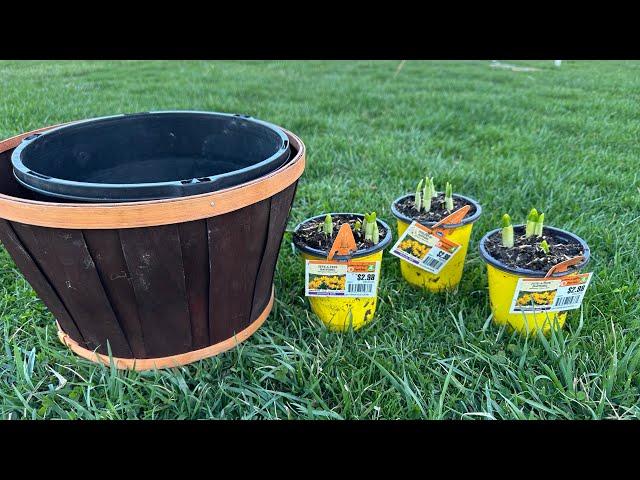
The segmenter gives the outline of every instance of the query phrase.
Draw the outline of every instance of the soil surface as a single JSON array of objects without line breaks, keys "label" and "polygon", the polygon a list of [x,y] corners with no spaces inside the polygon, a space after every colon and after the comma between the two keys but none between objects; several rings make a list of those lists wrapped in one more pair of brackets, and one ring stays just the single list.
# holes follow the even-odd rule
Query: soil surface
[{"label": "soil surface", "polygon": [[[332,215],[333,227],[333,232],[330,238],[321,230],[324,223],[324,217],[317,220],[313,220],[303,224],[293,236],[293,242],[297,245],[303,245],[324,251],[328,253],[343,223],[348,223],[353,231],[353,227],[357,220],[363,223],[363,218],[352,215]],[[354,236],[358,251],[366,249],[374,246],[373,242],[364,239],[364,232],[362,231],[354,232]],[[385,238],[387,231],[383,226],[378,223],[380,241]]]},{"label": "soil surface", "polygon": [[[552,267],[561,262],[580,255],[584,253],[580,243],[554,237],[552,233],[543,228],[543,237],[533,236],[526,239],[523,233],[519,235],[514,234],[514,247],[510,248],[504,247],[501,242],[501,235],[500,230],[489,237],[484,245],[486,249],[492,257],[510,267],[517,268],[523,268],[539,272],[545,273]],[[539,245],[545,239],[549,246],[549,255],[545,253]]]},{"label": "soil surface", "polygon": [[446,210],[444,200],[444,193],[439,193],[437,197],[432,198],[431,204],[431,208],[429,212],[419,212],[415,209],[414,202],[415,195],[411,195],[406,197],[395,204],[396,207],[399,212],[423,224],[433,223],[437,222],[459,209],[467,205],[472,205],[465,218],[475,214],[476,209],[473,204],[454,196],[453,199],[454,208],[452,211]]}]

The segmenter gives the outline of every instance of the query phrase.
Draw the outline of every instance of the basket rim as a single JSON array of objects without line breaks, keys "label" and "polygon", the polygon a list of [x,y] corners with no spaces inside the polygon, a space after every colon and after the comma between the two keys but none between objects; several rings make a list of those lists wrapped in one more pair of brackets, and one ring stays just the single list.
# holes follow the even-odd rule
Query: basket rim
[{"label": "basket rim", "polygon": [[[173,224],[204,219],[231,212],[271,197],[291,186],[298,180],[304,171],[306,158],[306,148],[301,139],[291,132],[283,128],[295,153],[287,163],[273,172],[258,179],[217,191],[184,197],[130,202],[106,203],[80,203],[32,200],[6,194],[0,192],[0,218],[32,225],[57,228],[82,229],[110,229],[133,228]],[[63,125],[59,124],[23,133],[0,142],[0,155],[17,147],[24,138]]]}]

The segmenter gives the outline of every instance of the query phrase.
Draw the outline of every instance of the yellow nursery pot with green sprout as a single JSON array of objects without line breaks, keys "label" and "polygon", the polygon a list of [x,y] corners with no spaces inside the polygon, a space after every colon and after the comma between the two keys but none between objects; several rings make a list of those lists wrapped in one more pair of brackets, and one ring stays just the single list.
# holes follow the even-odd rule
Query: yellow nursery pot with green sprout
[{"label": "yellow nursery pot with green sprout", "polygon": [[[576,244],[580,249],[581,260],[563,272],[553,273],[547,277],[547,271],[537,271],[525,268],[519,268],[507,265],[498,259],[489,251],[488,246],[489,239],[501,233],[503,238],[508,240],[502,240],[504,248],[514,247],[513,237],[521,237],[525,235],[526,225],[510,226],[510,218],[506,214],[503,218],[503,228],[490,231],[480,240],[479,249],[481,258],[485,261],[487,268],[490,304],[493,320],[498,325],[505,325],[523,334],[535,334],[538,330],[545,334],[553,328],[560,329],[564,326],[568,311],[550,312],[540,311],[512,313],[512,306],[518,283],[521,278],[538,279],[560,279],[579,272],[588,263],[590,256],[590,250],[585,241],[572,233],[556,228],[544,226],[544,233],[547,237],[551,236],[561,242]],[[541,243],[548,252],[548,244],[544,239]],[[538,299],[543,303],[547,299]],[[539,225],[542,233],[542,224]]]},{"label": "yellow nursery pot with green sprout", "polygon": [[[460,282],[474,222],[479,218],[482,212],[481,205],[475,200],[465,196],[455,194],[451,194],[452,198],[461,200],[472,207],[460,223],[442,225],[447,239],[460,245],[460,249],[438,274],[434,274],[415,266],[400,258],[401,275],[410,284],[434,292],[440,292],[444,290],[455,288]],[[408,194],[397,198],[391,205],[391,210],[397,221],[398,238],[403,235],[414,219],[400,211],[397,206],[401,202],[411,198],[415,199],[416,194]],[[433,227],[437,222],[420,222],[421,224],[429,228]],[[430,194],[425,191],[426,196]],[[430,187],[433,189],[433,182]],[[435,190],[432,195],[436,195]]]},{"label": "yellow nursery pot with green sprout", "polygon": [[[361,298],[343,297],[308,297],[312,311],[316,314],[327,328],[333,331],[343,332],[351,328],[358,330],[370,322],[374,317],[377,305],[377,290],[372,297]],[[390,227],[383,221],[376,219],[377,226],[385,232],[383,237],[379,239],[378,243],[369,248],[358,250],[347,258],[356,262],[380,262],[379,276],[382,271],[381,267],[383,251],[389,244],[392,238]],[[296,234],[305,224],[325,218],[325,214],[306,219],[295,227],[293,246],[300,255],[302,261],[311,260],[326,260],[329,250],[314,248],[296,240]],[[363,221],[365,215],[350,213],[335,213],[330,216],[337,220],[343,216],[354,216]],[[346,261],[347,257],[337,256],[333,259]]]}]

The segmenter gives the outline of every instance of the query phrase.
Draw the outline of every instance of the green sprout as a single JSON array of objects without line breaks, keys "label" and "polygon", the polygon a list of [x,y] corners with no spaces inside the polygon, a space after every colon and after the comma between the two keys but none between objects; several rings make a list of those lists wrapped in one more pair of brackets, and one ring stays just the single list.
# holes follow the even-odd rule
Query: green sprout
[{"label": "green sprout", "polygon": [[537,221],[535,225],[534,234],[540,238],[543,234],[544,214],[545,213],[540,213],[538,217]]},{"label": "green sprout", "polygon": [[432,196],[431,183],[429,177],[425,177],[424,187],[422,193],[422,206],[425,212],[429,212],[431,208],[431,202],[433,195]]},{"label": "green sprout", "polygon": [[502,246],[510,248],[514,246],[514,231],[510,216],[505,213],[502,218],[502,228],[501,232],[502,240]]},{"label": "green sprout", "polygon": [[535,208],[532,208],[530,212],[527,217],[525,233],[525,237],[528,238],[534,235],[536,230],[536,225],[538,221],[539,214]]},{"label": "green sprout", "polygon": [[361,231],[362,226],[362,222],[361,222],[358,220],[357,220],[354,225],[353,228],[354,232],[358,232]]},{"label": "green sprout", "polygon": [[452,185],[448,182],[446,183],[445,196],[445,209],[448,211],[452,211],[454,207],[452,193]]},{"label": "green sprout", "polygon": [[[427,176],[420,180],[417,186],[414,198],[414,208],[419,212],[430,212],[432,205],[432,199],[438,196],[435,186],[434,177]],[[451,212],[454,208],[452,185],[447,181],[445,191],[445,209]]]},{"label": "green sprout", "polygon": [[546,240],[543,240],[539,245],[546,255],[548,255],[550,251],[550,248]]},{"label": "green sprout", "polygon": [[364,213],[364,222],[365,240],[371,241],[372,243],[377,244],[379,241],[379,230],[376,218],[376,212],[373,212],[369,214]]},{"label": "green sprout", "polygon": [[421,179],[416,189],[415,195],[414,198],[414,203],[415,209],[419,212],[421,211],[422,207],[422,188],[423,180]]},{"label": "green sprout", "polygon": [[333,227],[332,218],[330,214],[327,214],[324,220],[324,224],[323,225],[322,230],[327,236],[331,236],[333,232]]}]

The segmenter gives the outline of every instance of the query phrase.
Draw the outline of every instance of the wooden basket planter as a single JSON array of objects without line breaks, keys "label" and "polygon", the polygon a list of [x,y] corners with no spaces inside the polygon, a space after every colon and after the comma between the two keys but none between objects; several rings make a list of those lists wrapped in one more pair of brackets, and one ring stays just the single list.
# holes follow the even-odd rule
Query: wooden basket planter
[{"label": "wooden basket planter", "polygon": [[267,318],[273,303],[273,276],[282,238],[298,180],[305,166],[305,147],[299,138],[287,131],[292,151],[291,160],[277,170],[259,179],[219,191],[173,199],[120,203],[65,203],[30,191],[16,182],[11,165],[11,153],[25,136],[52,128],[48,127],[0,142],[0,239],[22,273],[57,320],[60,339],[76,353],[93,361],[109,363],[107,341],[117,367],[140,370],[178,366],[218,354],[250,336]]}]

